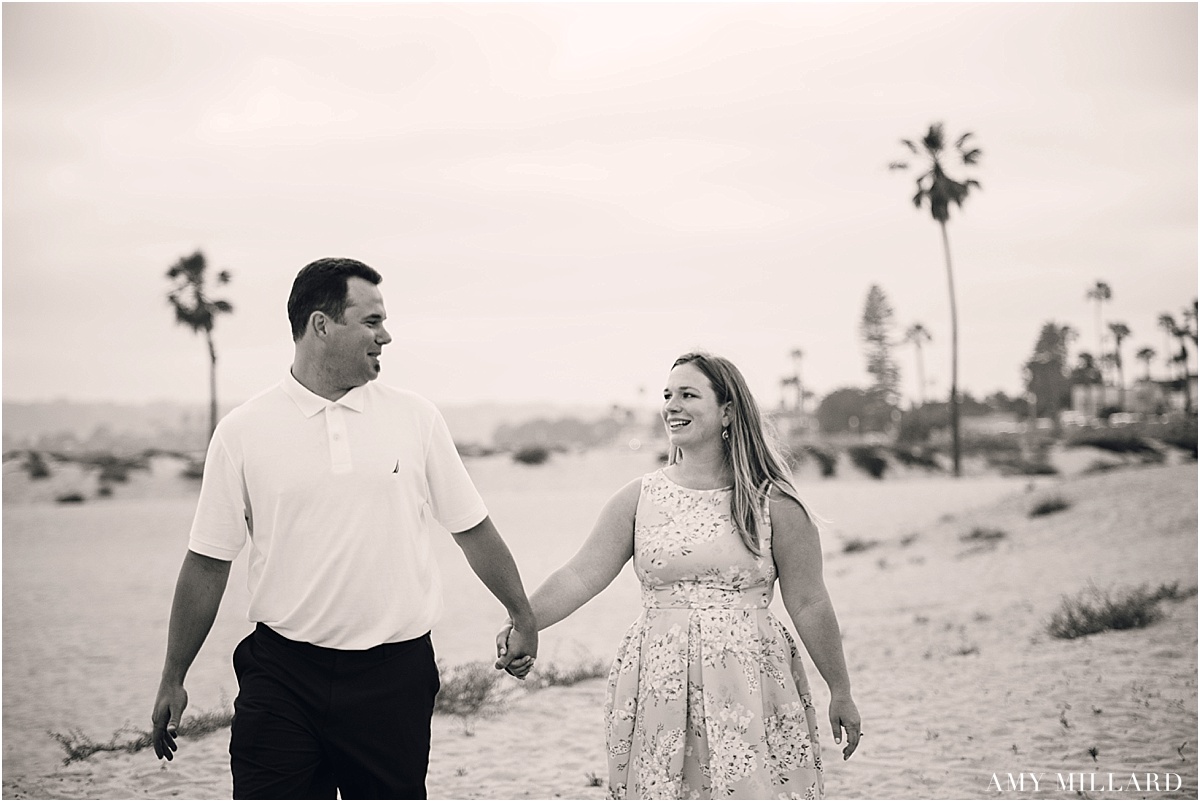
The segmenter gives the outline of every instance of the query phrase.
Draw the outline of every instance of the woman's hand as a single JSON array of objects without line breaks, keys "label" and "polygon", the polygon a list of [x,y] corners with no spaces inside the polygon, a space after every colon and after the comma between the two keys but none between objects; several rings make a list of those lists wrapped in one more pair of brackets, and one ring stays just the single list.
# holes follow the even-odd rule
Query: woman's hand
[{"label": "woman's hand", "polygon": [[841,743],[842,730],[845,730],[847,742],[843,752],[843,760],[848,759],[856,750],[862,735],[860,715],[854,701],[849,695],[839,696],[835,695],[831,699],[829,710],[829,717],[835,743]]},{"label": "woman's hand", "polygon": [[[535,659],[533,655],[521,653],[521,647],[514,645],[512,650],[519,656],[515,656],[511,659],[506,659],[510,651],[510,639],[514,630],[513,622],[508,619],[496,637],[497,657],[495,668],[504,670],[516,678],[523,680],[533,667]],[[516,636],[522,637],[519,631]]]}]

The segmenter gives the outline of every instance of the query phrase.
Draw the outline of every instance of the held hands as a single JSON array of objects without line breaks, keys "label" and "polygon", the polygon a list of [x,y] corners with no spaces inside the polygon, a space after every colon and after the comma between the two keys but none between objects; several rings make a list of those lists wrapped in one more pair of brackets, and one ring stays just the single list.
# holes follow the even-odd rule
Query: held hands
[{"label": "held hands", "polygon": [[152,742],[157,758],[169,760],[173,760],[173,754],[178,748],[176,741],[177,733],[181,718],[188,701],[187,693],[181,684],[168,684],[165,680],[159,688],[152,715]]},{"label": "held hands", "polygon": [[497,656],[495,668],[504,670],[516,678],[523,680],[533,667],[537,652],[538,638],[536,630],[523,630],[515,628],[513,623],[510,619],[496,636]]},{"label": "held hands", "polygon": [[842,729],[845,729],[847,743],[843,751],[843,759],[847,760],[856,750],[862,735],[860,715],[855,704],[849,695],[841,696],[834,696],[831,700],[829,710],[829,718],[835,743],[842,743]]}]

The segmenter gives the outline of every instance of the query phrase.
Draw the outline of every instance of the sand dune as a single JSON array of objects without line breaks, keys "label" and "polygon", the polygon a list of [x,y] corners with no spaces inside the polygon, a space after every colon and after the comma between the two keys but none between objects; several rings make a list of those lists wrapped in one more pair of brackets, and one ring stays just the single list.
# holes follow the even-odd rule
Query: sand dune
[{"label": "sand dune", "polygon": [[[1197,797],[1197,598],[1160,602],[1164,618],[1149,627],[1066,641],[1049,638],[1044,625],[1061,598],[1093,583],[1102,587],[1196,581],[1196,464],[1127,468],[1101,475],[1019,481],[978,491],[979,504],[914,479],[813,486],[806,495],[838,522],[826,531],[826,576],[844,631],[846,649],[866,734],[858,755],[844,763],[824,724],[827,792],[832,798],[1077,798],[1081,779],[1085,798]],[[163,592],[174,576],[118,589],[105,583],[105,551],[80,551],[87,566],[77,568],[51,527],[36,530],[38,515],[5,505],[4,796],[8,798],[229,798],[227,731],[185,742],[176,761],[160,764],[148,753],[99,755],[63,768],[44,731],[74,725],[105,738],[115,715],[104,697],[121,700],[116,709],[142,715],[150,704],[165,619]],[[603,679],[522,694],[499,717],[476,721],[469,736],[458,719],[436,717],[429,787],[431,798],[603,798],[590,777],[605,775],[601,714]],[[581,496],[559,473],[552,492],[497,468],[478,468],[477,481],[502,522],[531,584],[571,552],[596,505],[618,484],[611,472],[582,464],[562,470],[599,471]],[[610,634],[628,624],[631,608],[620,585],[594,601],[582,628],[546,632],[543,660],[569,660],[581,639],[590,655],[611,652]],[[119,539],[121,509],[96,507],[53,515],[114,539],[117,550],[134,548]],[[491,619],[467,627],[460,643],[446,636],[439,652],[453,664],[478,653],[493,630]],[[192,704],[203,710],[215,687],[234,692],[221,670],[197,668]],[[185,504],[148,504],[148,526],[185,528],[190,512]],[[163,558],[146,559],[139,569],[155,574],[177,564],[181,538],[172,534]],[[537,492],[565,493],[562,510],[520,511]],[[70,697],[71,719],[45,719],[53,687]],[[1060,495],[1070,508],[1042,517],[1028,517],[1034,502]],[[243,607],[231,612],[218,637],[235,638],[245,629]],[[998,529],[1004,536],[978,545],[960,538],[977,528]],[[842,553],[847,538],[869,536],[880,543],[863,551]],[[92,610],[55,582],[86,584]],[[572,530],[562,545],[548,546],[549,531]],[[828,704],[821,681],[814,680],[822,716]],[[1147,773],[1158,775],[1160,790],[1142,789]],[[223,645],[211,644],[213,665],[221,665]],[[528,544],[515,533],[528,525],[536,534]],[[126,666],[103,646],[116,641]],[[553,551],[542,564],[531,555],[540,549]],[[921,498],[921,505],[905,507],[904,497]]]}]

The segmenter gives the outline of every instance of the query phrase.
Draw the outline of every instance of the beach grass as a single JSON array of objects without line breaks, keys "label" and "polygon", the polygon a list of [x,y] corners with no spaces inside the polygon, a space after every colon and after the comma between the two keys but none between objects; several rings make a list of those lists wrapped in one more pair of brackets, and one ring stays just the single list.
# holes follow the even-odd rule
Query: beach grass
[{"label": "beach grass", "polygon": [[1148,627],[1164,615],[1158,605],[1161,600],[1179,600],[1196,595],[1195,587],[1181,590],[1178,582],[1162,584],[1152,590],[1147,585],[1121,589],[1104,589],[1091,585],[1073,596],[1065,596],[1047,624],[1047,632],[1053,637],[1061,639],[1074,639],[1111,630],[1122,630]]},{"label": "beach grass", "polygon": [[[65,732],[49,732],[50,737],[56,741],[66,754],[63,765],[86,759],[99,752],[117,752],[134,753],[153,746],[151,731],[138,729],[127,724],[114,732],[108,741],[98,742],[77,728],[72,728]],[[195,738],[229,727],[232,721],[233,713],[231,709],[220,708],[184,717],[177,731],[177,736]]]},{"label": "beach grass", "polygon": [[1070,501],[1060,495],[1054,495],[1042,499],[1033,506],[1028,513],[1029,517],[1041,517],[1069,509],[1071,505]]}]

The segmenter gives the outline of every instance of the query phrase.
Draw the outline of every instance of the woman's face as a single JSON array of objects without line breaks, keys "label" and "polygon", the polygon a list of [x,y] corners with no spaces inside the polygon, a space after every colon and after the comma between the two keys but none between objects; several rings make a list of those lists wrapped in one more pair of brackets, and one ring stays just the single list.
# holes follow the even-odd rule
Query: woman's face
[{"label": "woman's face", "polygon": [[708,379],[701,371],[690,363],[684,363],[672,369],[664,394],[662,413],[670,445],[677,447],[693,446],[713,440],[720,440],[724,427],[729,424],[728,403],[718,404],[716,393]]}]

